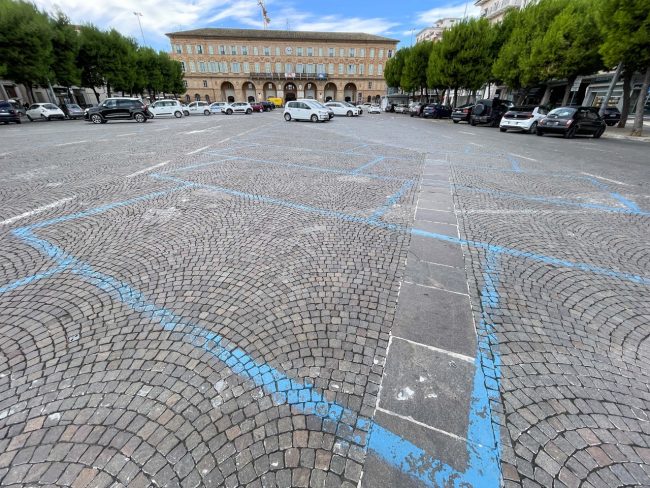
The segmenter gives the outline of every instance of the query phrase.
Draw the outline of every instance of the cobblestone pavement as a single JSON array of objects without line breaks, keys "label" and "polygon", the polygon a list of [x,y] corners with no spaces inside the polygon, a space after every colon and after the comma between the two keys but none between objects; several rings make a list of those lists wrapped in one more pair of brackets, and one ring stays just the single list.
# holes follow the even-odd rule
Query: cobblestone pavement
[{"label": "cobblestone pavement", "polygon": [[136,124],[39,123],[0,129],[0,264],[0,486],[252,486],[335,487],[452,486],[534,486],[573,487],[650,486],[650,292],[650,197],[646,145],[629,141],[541,138],[384,114],[319,124],[284,122],[278,112],[248,116],[193,117]]}]

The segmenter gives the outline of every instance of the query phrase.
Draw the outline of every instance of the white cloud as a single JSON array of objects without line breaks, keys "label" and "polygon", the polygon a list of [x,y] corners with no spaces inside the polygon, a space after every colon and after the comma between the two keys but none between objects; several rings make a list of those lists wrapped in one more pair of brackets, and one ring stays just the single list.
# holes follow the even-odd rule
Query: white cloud
[{"label": "white cloud", "polygon": [[429,26],[439,19],[449,17],[456,18],[460,18],[464,17],[466,12],[468,17],[474,17],[479,15],[480,9],[474,5],[474,0],[468,0],[467,2],[463,2],[456,4],[450,4],[442,7],[438,7],[418,13],[417,21],[419,25]]},{"label": "white cloud", "polygon": [[[138,43],[142,43],[142,36],[135,11],[143,14],[141,18],[146,44],[162,50],[169,50],[169,41],[164,34],[168,32],[213,26],[214,27],[245,26],[253,28],[262,28],[262,20],[257,0],[122,0],[118,2],[95,0],[34,0],[37,6],[50,12],[60,9],[76,24],[91,23],[103,29],[114,28],[124,35],[134,38]],[[296,9],[284,0],[267,0],[267,7],[271,20],[270,29],[285,29],[288,25],[291,30],[302,31],[320,31],[363,32],[373,34],[385,34],[399,23],[377,17],[371,18],[351,17],[340,15],[321,15]]]}]

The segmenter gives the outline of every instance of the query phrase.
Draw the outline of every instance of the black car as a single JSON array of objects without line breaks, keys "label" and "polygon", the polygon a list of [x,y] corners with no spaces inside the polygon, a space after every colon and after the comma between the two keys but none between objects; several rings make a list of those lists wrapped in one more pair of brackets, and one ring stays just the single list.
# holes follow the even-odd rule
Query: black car
[{"label": "black car", "polygon": [[153,118],[153,115],[142,101],[136,98],[108,98],[96,107],[89,108],[85,111],[84,116],[85,120],[88,120],[95,124],[103,124],[110,120],[134,120],[142,123],[146,122],[149,118]]},{"label": "black car", "polygon": [[20,114],[9,101],[0,101],[0,122],[7,124],[11,122],[21,124]]},{"label": "black car", "polygon": [[71,104],[61,104],[60,107],[65,114],[66,118],[75,120],[79,118],[83,118],[84,114],[83,110],[79,105],[70,103]]},{"label": "black car", "polygon": [[427,104],[421,103],[415,103],[413,104],[412,104],[409,110],[410,116],[412,117],[417,116],[421,116],[423,110],[426,105]]},{"label": "black car", "polygon": [[480,124],[486,124],[492,127],[498,127],[502,117],[508,110],[512,104],[498,99],[494,99],[490,100],[479,100],[472,110],[470,118],[470,124],[473,126]]},{"label": "black car", "polygon": [[579,134],[589,134],[598,139],[605,132],[606,126],[605,121],[600,116],[596,107],[561,107],[553,110],[543,119],[539,122],[536,133],[539,137],[545,134],[561,134],[566,138],[572,138]]},{"label": "black car", "polygon": [[620,122],[621,117],[621,113],[619,109],[615,107],[607,107],[604,111],[602,117],[605,122],[607,126],[613,126]]},{"label": "black car", "polygon": [[466,104],[453,109],[451,116],[453,123],[458,123],[462,121],[469,123],[474,105],[475,104]]},{"label": "black car", "polygon": [[440,104],[429,104],[423,108],[421,116],[424,118],[428,118],[430,117],[435,119],[446,118],[450,118],[452,111],[451,107]]}]

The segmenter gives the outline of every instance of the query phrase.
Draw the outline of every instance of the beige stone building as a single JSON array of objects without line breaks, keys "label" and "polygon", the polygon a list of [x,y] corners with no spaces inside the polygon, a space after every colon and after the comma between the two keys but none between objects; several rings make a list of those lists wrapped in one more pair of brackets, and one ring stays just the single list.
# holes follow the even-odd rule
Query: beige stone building
[{"label": "beige stone building", "polygon": [[501,21],[509,9],[514,9],[524,8],[529,4],[534,2],[537,0],[476,0],[475,5],[481,8],[480,16],[488,19],[492,23],[496,23]]},{"label": "beige stone building", "polygon": [[270,30],[206,28],[166,34],[171,41],[171,56],[182,63],[187,87],[186,100],[229,101],[265,100],[275,96],[286,101],[298,98],[312,98],[324,102],[328,100],[373,101],[386,94],[386,84],[383,77],[384,66],[395,52],[398,40],[362,33],[310,32]]}]

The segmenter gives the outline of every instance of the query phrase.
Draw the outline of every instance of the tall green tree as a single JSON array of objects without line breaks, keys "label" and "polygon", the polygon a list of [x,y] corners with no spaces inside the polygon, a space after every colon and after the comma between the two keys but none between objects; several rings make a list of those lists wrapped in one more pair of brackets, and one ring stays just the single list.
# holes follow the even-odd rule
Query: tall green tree
[{"label": "tall green tree", "polygon": [[489,81],[493,62],[493,51],[492,51],[494,31],[486,19],[470,19],[457,24],[446,32],[441,41],[439,66],[441,77],[454,91],[453,105],[457,106],[457,93],[459,88],[475,91]]},{"label": "tall green tree", "polygon": [[397,88],[401,87],[402,72],[403,72],[405,62],[409,48],[402,48],[397,50],[394,56],[388,60],[384,68],[384,78],[386,81],[388,86]]},{"label": "tall green tree", "polygon": [[538,65],[531,62],[531,52],[534,44],[546,33],[553,21],[565,8],[571,0],[544,0],[526,7],[518,12],[509,15],[510,26],[511,30],[507,39],[502,46],[496,59],[492,70],[494,77],[514,89],[519,89],[532,86],[541,82],[543,77],[538,69]]},{"label": "tall green tree", "polygon": [[183,74],[180,62],[171,59],[167,53],[161,52],[159,54],[161,65],[161,69],[163,80],[163,84],[162,91],[166,93],[170,93],[176,96],[183,94],[186,90],[183,81]]},{"label": "tall green tree", "polygon": [[418,43],[409,50],[404,63],[404,68],[402,73],[401,84],[409,87],[413,90],[419,89],[421,96],[428,86],[427,79],[427,70],[433,42],[428,41]]},{"label": "tall green tree", "polygon": [[612,67],[622,63],[628,71],[637,69],[644,74],[643,82],[637,103],[632,135],[642,136],[644,106],[650,84],[650,0],[602,0],[600,9],[598,11],[598,21],[602,38],[600,51],[607,66]]},{"label": "tall green tree", "polygon": [[442,44],[439,42],[435,42],[432,46],[426,72],[427,74],[427,86],[430,88],[435,89],[438,94],[438,101],[441,102],[444,98],[444,94],[448,86],[447,82],[442,73],[443,58],[442,57]]},{"label": "tall green tree", "polygon": [[55,82],[69,89],[73,85],[79,85],[81,82],[81,70],[77,64],[77,57],[79,52],[80,42],[78,33],[70,23],[69,19],[61,12],[57,12],[56,16],[51,18],[51,22],[53,34],[52,43],[53,48],[51,68]]},{"label": "tall green tree", "polygon": [[81,70],[81,86],[92,89],[99,104],[99,94],[95,87],[103,87],[105,83],[104,76],[104,58],[106,49],[104,33],[91,24],[80,28],[79,37],[80,45],[77,58],[77,64]]},{"label": "tall green tree", "polygon": [[542,35],[532,40],[530,58],[528,62],[530,68],[538,72],[541,80],[564,79],[568,80],[562,104],[567,105],[571,87],[578,76],[590,74],[598,71],[604,67],[598,48],[600,41],[600,34],[597,28],[592,0],[572,0],[558,15],[554,17],[547,31]]},{"label": "tall green tree", "polygon": [[52,30],[48,16],[36,8],[33,4],[22,1],[6,0],[0,0],[0,69],[6,77],[16,82],[27,86],[32,101],[34,100],[33,89],[34,84],[46,84],[50,75],[50,70],[52,51]]}]

